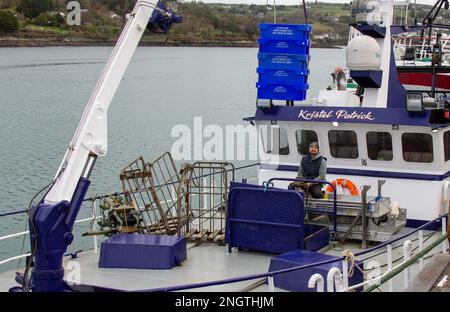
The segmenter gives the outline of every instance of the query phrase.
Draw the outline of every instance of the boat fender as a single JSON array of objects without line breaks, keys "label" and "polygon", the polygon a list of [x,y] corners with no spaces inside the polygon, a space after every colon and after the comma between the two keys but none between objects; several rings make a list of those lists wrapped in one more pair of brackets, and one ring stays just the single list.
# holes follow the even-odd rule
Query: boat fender
[{"label": "boat fender", "polygon": [[450,197],[450,181],[446,181],[443,186],[443,197],[442,195],[443,202],[445,202],[449,201]]},{"label": "boat fender", "polygon": [[399,210],[400,206],[399,202],[395,201],[393,202],[392,202],[390,206],[391,210],[390,214],[393,216],[398,217],[400,213],[401,212]]}]

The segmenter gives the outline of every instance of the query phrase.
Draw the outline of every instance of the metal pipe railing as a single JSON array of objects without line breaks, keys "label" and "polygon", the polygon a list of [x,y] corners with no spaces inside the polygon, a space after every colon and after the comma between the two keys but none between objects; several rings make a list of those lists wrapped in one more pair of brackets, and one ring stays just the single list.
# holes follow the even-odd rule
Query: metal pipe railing
[{"label": "metal pipe railing", "polygon": [[333,203],[334,207],[333,214],[333,230],[335,235],[337,235],[337,193],[336,188],[331,182],[325,181],[308,179],[298,178],[273,178],[268,181],[269,183],[273,181],[285,181],[296,182],[294,181],[312,183],[322,184],[326,184],[330,185],[333,189]]},{"label": "metal pipe railing", "polygon": [[[20,237],[25,235],[29,235],[29,231],[24,231],[22,232],[16,233],[0,237],[0,241],[17,237]],[[18,259],[24,258],[30,255],[30,253],[20,255],[8,258],[4,260],[0,261],[0,265],[2,265],[11,262],[15,260],[20,260]],[[95,220],[96,220],[102,217],[100,216],[96,216],[98,217],[93,217],[82,219],[75,221],[75,224],[78,224]],[[97,235],[94,235],[93,240],[94,238],[94,250],[97,251]]]},{"label": "metal pipe railing", "polygon": [[[29,235],[29,231],[24,231],[20,232],[2,236],[0,236],[0,241],[24,236]],[[119,193],[116,193],[105,195],[94,196],[94,197],[84,199],[84,202],[92,201],[93,202],[100,199],[106,198],[112,195],[123,195],[123,192]],[[31,254],[24,254],[8,258],[4,260],[0,261],[0,265],[4,264],[20,259],[25,258]],[[26,209],[22,210],[14,211],[10,212],[0,213],[0,218],[20,214],[26,213],[29,211]],[[78,220],[74,223],[77,224],[87,222],[99,219],[102,217],[100,216],[95,216],[95,213],[92,217]],[[240,170],[256,166],[257,166],[261,163],[252,163],[254,164],[246,165],[235,168],[235,170]],[[97,252],[98,246],[97,235],[93,235],[94,243],[94,251]],[[247,181],[253,180],[257,178],[252,178]],[[229,169],[227,172],[231,171],[233,169]]]},{"label": "metal pipe railing", "polygon": [[[169,287],[156,288],[144,290],[140,290],[140,292],[160,292],[179,291],[191,289],[209,287],[240,282],[262,278],[266,278],[280,274],[293,272],[299,270],[345,260],[347,258],[343,257],[336,259],[332,259],[289,268],[275,271],[248,275],[234,278],[205,282],[173,286]],[[372,248],[367,249],[353,255],[356,257],[361,256],[376,250],[410,236],[420,230],[428,227],[448,216],[448,214],[445,214],[425,224],[413,231],[397,238],[386,242]]]}]

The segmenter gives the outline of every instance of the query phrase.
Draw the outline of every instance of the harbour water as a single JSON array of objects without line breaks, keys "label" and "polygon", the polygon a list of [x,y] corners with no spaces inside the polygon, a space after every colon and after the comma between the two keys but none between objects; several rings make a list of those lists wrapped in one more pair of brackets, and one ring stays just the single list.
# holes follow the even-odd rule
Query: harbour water
[{"label": "harbour water", "polygon": [[[165,151],[169,151],[176,138],[171,138],[171,129],[178,124],[184,124],[192,128],[194,116],[203,117],[203,124],[231,125],[244,124],[241,118],[253,115],[255,109],[256,87],[257,48],[195,48],[173,47],[141,47],[137,51],[127,71],[108,112],[108,155],[98,160],[92,178],[92,183],[88,196],[120,191],[119,171],[131,160],[142,154],[146,160],[151,160]],[[43,48],[0,48],[0,212],[19,210],[27,207],[32,196],[52,179],[81,117],[82,112],[111,52],[113,47],[47,47]],[[345,49],[312,49],[308,98],[317,96],[319,90],[326,88],[330,81],[330,74],[336,66],[345,66]],[[26,225],[25,214],[9,217],[1,222],[0,235],[22,231]],[[21,239],[0,242],[0,260],[21,253]],[[83,210],[79,217],[90,215],[88,209]]]}]

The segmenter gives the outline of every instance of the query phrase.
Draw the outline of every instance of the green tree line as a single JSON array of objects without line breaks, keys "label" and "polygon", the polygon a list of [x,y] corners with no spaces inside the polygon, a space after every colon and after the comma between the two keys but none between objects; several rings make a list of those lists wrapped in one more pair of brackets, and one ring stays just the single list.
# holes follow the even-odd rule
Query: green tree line
[{"label": "green tree line", "polygon": [[[81,18],[82,26],[68,26],[65,19],[67,12],[66,5],[71,0],[0,0],[0,35],[19,33],[26,33],[30,36],[37,32],[54,33],[61,35],[91,36],[114,39],[119,34],[126,20],[125,17],[134,7],[136,0],[78,0],[84,10]],[[183,23],[174,25],[170,33],[164,36],[169,40],[190,42],[215,41],[225,40],[230,41],[256,41],[259,33],[258,24],[264,22],[272,22],[274,11],[271,6],[251,4],[207,4],[195,1],[189,2],[176,1],[167,3],[174,7],[175,11],[183,16]],[[343,3],[308,2],[308,14],[309,20],[313,27],[313,35],[322,34],[340,34],[326,40],[335,40],[340,37],[343,42],[333,42],[345,44],[350,14],[350,5]],[[294,6],[278,5],[276,9],[278,23],[304,23],[303,7],[299,5]]]}]

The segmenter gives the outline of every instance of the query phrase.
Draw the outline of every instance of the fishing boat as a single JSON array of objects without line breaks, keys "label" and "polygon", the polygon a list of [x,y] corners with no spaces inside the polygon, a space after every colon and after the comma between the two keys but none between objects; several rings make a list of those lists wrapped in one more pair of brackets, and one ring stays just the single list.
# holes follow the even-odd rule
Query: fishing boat
[{"label": "fishing boat", "polygon": [[[261,24],[256,111],[254,116],[244,118],[258,131],[260,163],[239,168],[226,161],[200,161],[177,168],[170,152],[149,161],[140,157],[126,165],[120,173],[121,190],[92,198],[85,198],[90,176],[98,156],[105,156],[107,149],[106,126],[107,109],[149,20],[152,29],[169,30],[171,23],[182,21],[180,17],[156,1],[139,0],[125,27],[85,110],[78,128],[55,176],[42,197],[26,210],[2,214],[1,218],[28,213],[31,231],[0,237],[1,241],[23,235],[30,235],[31,253],[3,260],[0,265],[26,257],[26,266],[22,272],[7,271],[0,274],[0,290],[20,292],[105,291],[143,291],[147,292],[188,291],[364,291],[404,291],[433,254],[449,252],[446,229],[450,195],[450,106],[447,97],[435,95],[433,104],[424,101],[423,93],[407,91],[398,78],[391,36],[414,29],[393,25],[393,1],[381,0],[369,24],[365,12],[351,25],[361,33],[352,39],[346,48],[346,61],[350,76],[358,85],[358,90],[323,90],[313,101],[306,103],[309,63],[315,60],[309,49],[310,25]],[[298,177],[299,163],[312,142],[317,142],[327,163],[326,180],[310,180]],[[83,234],[93,238],[93,249],[68,253],[67,249],[74,239],[74,224],[90,221],[89,230]],[[322,185],[323,198],[314,198],[298,187],[299,183],[318,183]],[[87,202],[92,204],[92,218],[77,220],[79,209]],[[240,172],[254,166],[255,176],[241,177]],[[268,306],[271,302],[261,301],[246,304],[261,307]]]},{"label": "fishing boat", "polygon": [[[448,33],[449,25],[443,20],[444,10],[448,10],[448,1],[436,1],[430,10],[419,24],[417,21],[417,15],[413,17],[416,25],[423,26],[415,32],[403,33],[393,37],[397,68],[399,78],[403,85],[409,90],[423,91],[427,89],[431,95],[436,91],[446,93],[450,88],[449,61]],[[401,12],[404,13],[405,18],[402,24],[408,27],[408,16],[409,0],[402,4]],[[436,18],[440,18],[442,22],[438,23]],[[414,4],[414,12],[416,11]]]}]

